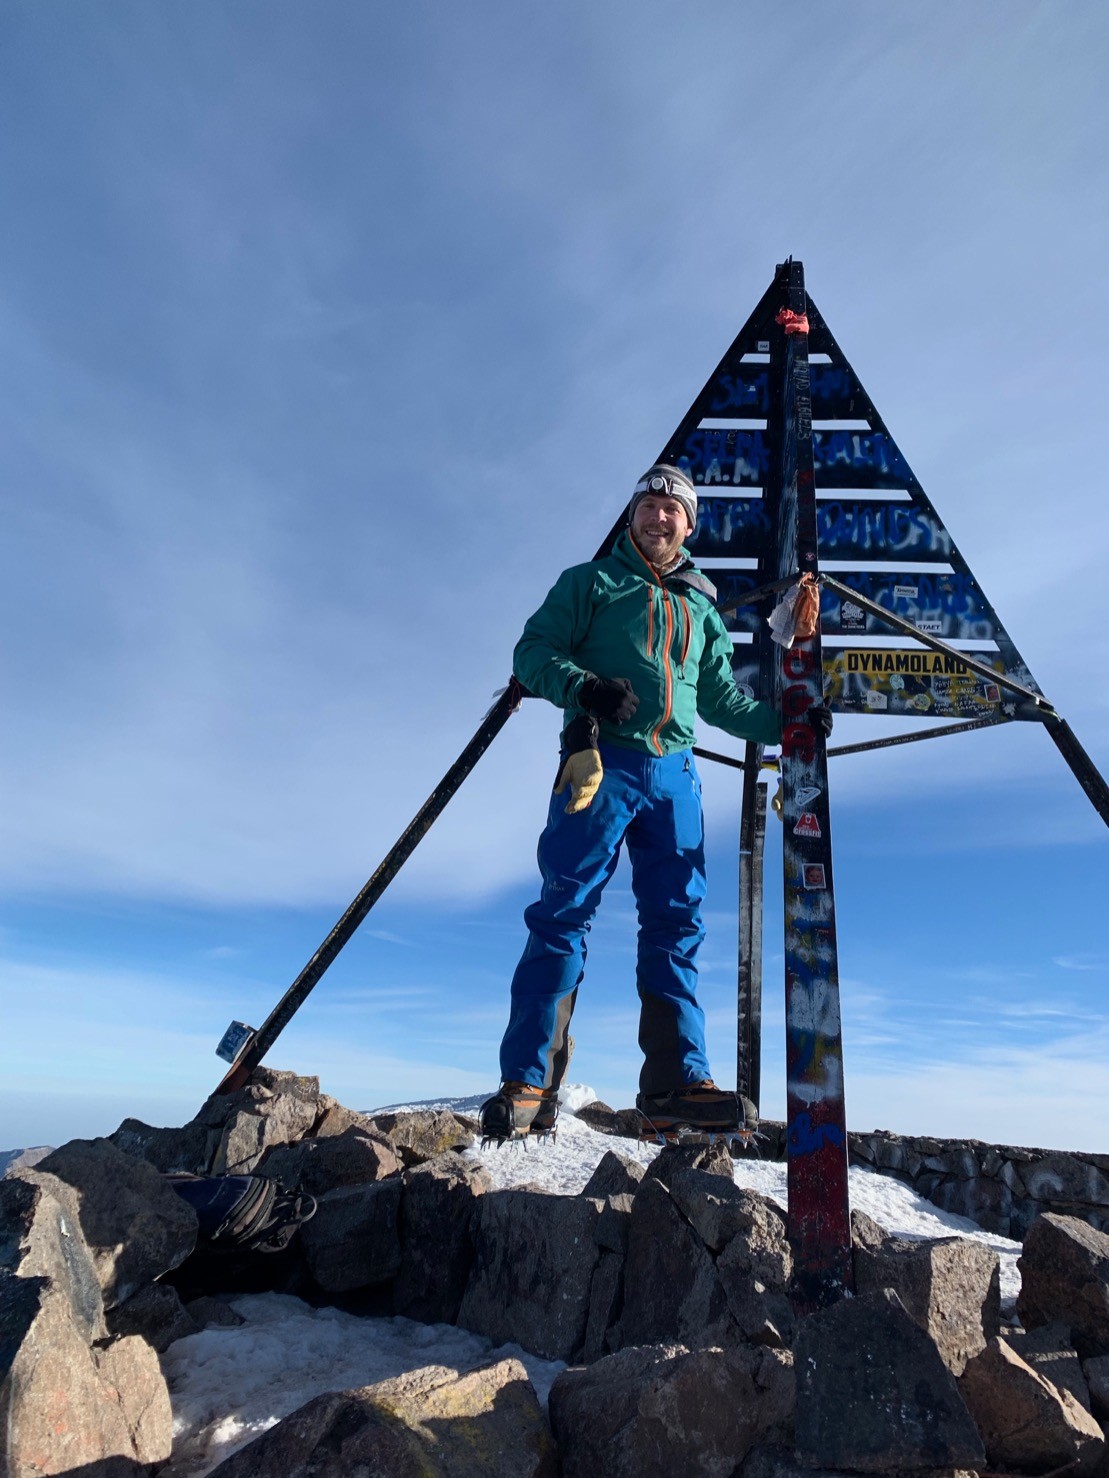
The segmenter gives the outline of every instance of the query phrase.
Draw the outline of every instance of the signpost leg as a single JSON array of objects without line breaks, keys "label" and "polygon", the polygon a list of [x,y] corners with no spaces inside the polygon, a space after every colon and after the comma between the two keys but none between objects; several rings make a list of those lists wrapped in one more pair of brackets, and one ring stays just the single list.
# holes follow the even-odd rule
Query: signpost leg
[{"label": "signpost leg", "polygon": [[[799,1308],[811,1310],[833,1302],[853,1289],[847,1173],[848,1169],[826,744],[823,736],[806,721],[809,708],[824,701],[820,627],[813,636],[781,651],[781,685],[787,1071],[787,1155],[788,1225],[795,1263],[795,1298]],[[801,263],[790,262],[782,269],[783,307],[789,313],[772,339],[771,363],[780,392],[777,424],[780,476],[777,488],[778,574],[818,573],[816,499],[812,431],[805,288]]]},{"label": "signpost leg", "polygon": [[740,864],[737,1063],[737,1089],[759,1108],[761,1092],[761,1017],[762,993],[763,861],[766,822],[767,784],[757,780],[760,747],[749,743],[746,748],[741,825]]}]

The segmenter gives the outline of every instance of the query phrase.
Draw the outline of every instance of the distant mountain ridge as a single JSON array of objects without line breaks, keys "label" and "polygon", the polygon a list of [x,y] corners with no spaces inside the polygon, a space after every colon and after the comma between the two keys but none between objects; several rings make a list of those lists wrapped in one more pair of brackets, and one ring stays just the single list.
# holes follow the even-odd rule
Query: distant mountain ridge
[{"label": "distant mountain ridge", "polygon": [[0,1179],[9,1178],[21,1169],[30,1168],[51,1153],[54,1147],[50,1146],[40,1146],[38,1147],[0,1151]]}]

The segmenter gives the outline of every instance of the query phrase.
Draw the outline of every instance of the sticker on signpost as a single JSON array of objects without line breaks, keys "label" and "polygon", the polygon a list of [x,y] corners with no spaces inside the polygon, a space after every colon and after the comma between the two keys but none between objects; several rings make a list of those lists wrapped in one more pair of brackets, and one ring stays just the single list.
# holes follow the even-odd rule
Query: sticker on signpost
[{"label": "sticker on signpost", "polygon": [[793,829],[795,835],[814,838],[822,838],[822,832],[818,820],[813,812],[803,812],[799,817]]},{"label": "sticker on signpost", "polygon": [[848,600],[842,600],[840,611],[840,622],[841,628],[844,632],[855,631],[864,632],[866,628],[866,616],[862,607]]},{"label": "sticker on signpost", "polygon": [[871,689],[865,694],[867,707],[876,710],[885,710],[888,706],[888,699],[885,693]]},{"label": "sticker on signpost", "polygon": [[827,888],[824,864],[817,863],[805,863],[802,870],[803,887],[808,890],[822,890]]},{"label": "sticker on signpost", "polygon": [[798,788],[796,795],[798,805],[803,808],[808,805],[811,801],[821,794],[821,788],[814,786],[803,786]]}]

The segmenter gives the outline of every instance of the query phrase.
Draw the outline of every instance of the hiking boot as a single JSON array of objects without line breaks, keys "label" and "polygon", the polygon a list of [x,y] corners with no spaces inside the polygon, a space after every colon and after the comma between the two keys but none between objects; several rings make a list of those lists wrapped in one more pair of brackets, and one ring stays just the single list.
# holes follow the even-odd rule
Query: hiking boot
[{"label": "hiking boot", "polygon": [[554,1128],[558,1113],[557,1088],[545,1089],[515,1081],[505,1081],[497,1093],[483,1104],[480,1111],[480,1122],[483,1140],[497,1143],[550,1133]]},{"label": "hiking boot", "polygon": [[684,1127],[700,1132],[715,1133],[753,1133],[759,1125],[757,1110],[750,1100],[735,1092],[719,1089],[711,1079],[686,1085],[662,1094],[637,1094],[636,1107],[651,1128],[661,1133]]}]

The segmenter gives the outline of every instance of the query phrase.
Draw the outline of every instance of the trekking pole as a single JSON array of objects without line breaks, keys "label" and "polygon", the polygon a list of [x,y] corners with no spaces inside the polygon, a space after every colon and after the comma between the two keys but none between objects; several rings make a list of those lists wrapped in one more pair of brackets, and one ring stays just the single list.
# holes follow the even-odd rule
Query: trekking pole
[{"label": "trekking pole", "polygon": [[217,1051],[233,1063],[214,1092],[226,1095],[243,1086],[287,1025],[415,849],[527,693],[514,677],[486,714],[476,733],[295,980],[257,1031],[233,1022]]}]

